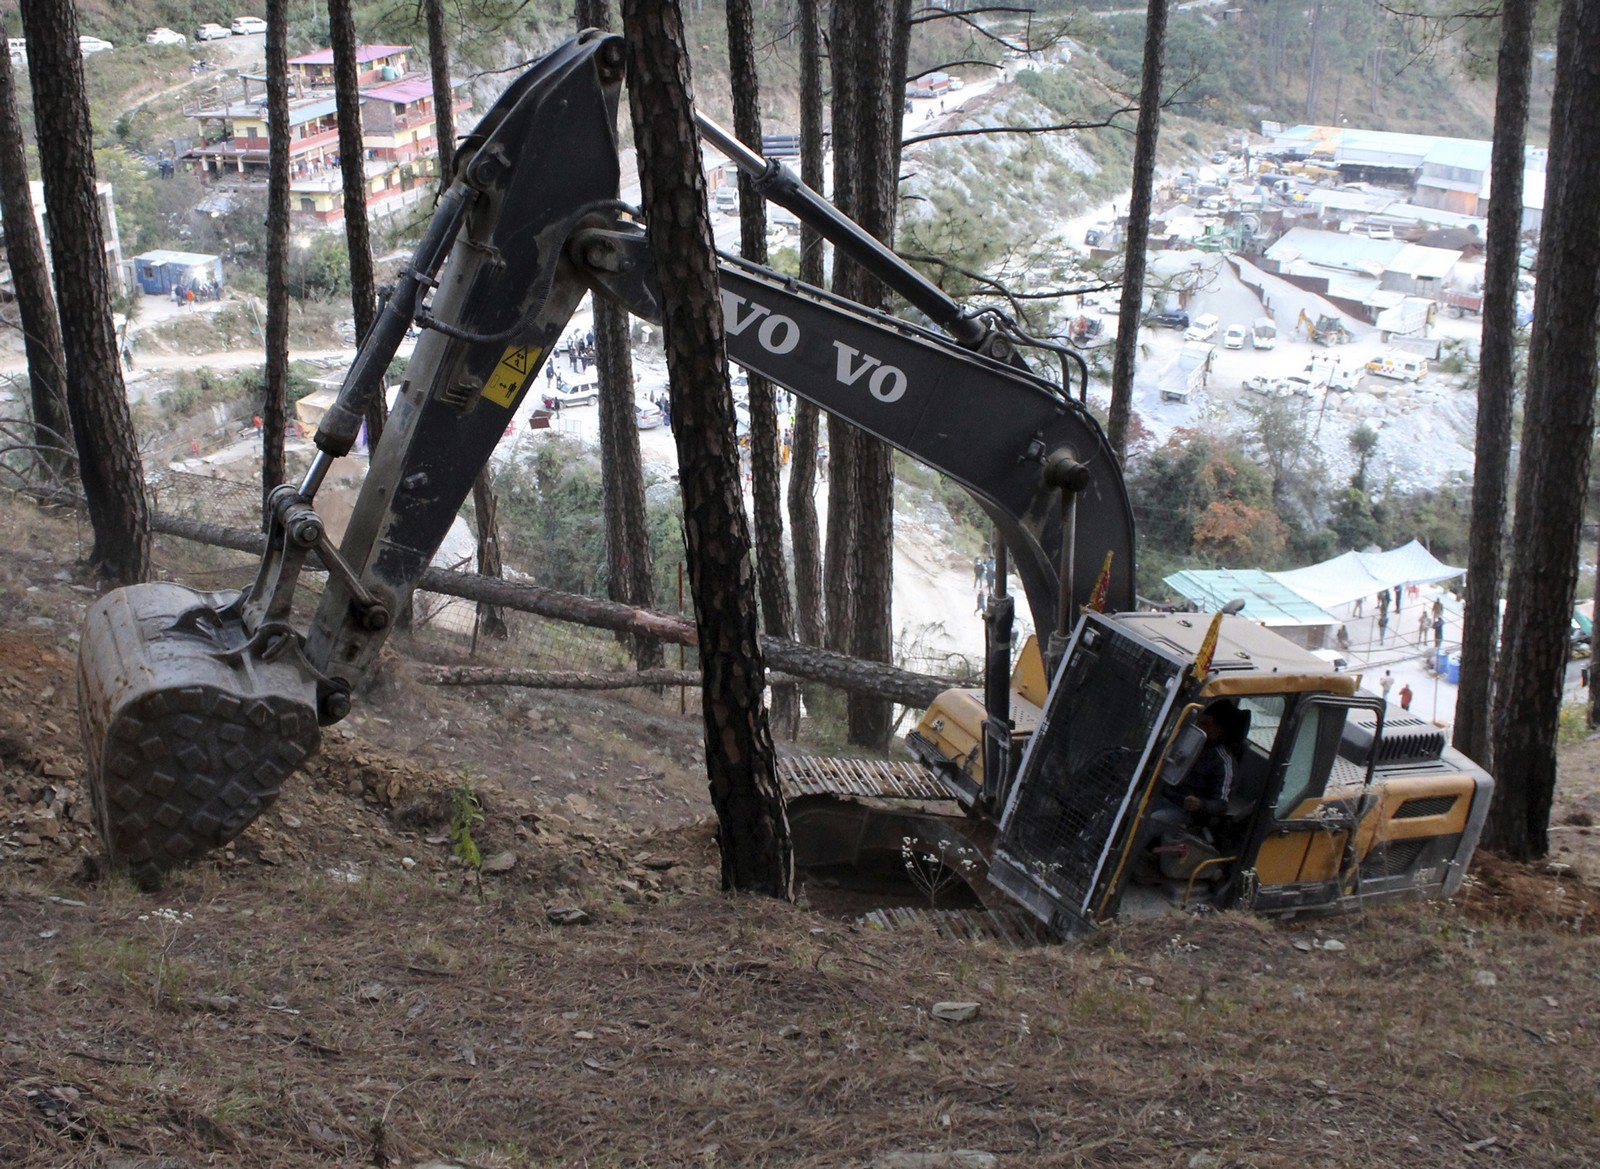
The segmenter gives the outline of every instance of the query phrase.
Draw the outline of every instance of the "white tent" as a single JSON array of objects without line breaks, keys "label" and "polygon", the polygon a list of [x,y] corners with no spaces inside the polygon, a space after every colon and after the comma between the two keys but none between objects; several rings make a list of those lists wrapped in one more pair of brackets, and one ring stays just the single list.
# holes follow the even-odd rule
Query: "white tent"
[{"label": "white tent", "polygon": [[1346,604],[1360,597],[1370,597],[1379,591],[1399,585],[1431,583],[1461,575],[1465,570],[1442,563],[1414,539],[1404,546],[1387,551],[1370,553],[1350,552],[1318,564],[1269,575],[1301,596],[1325,608]]}]

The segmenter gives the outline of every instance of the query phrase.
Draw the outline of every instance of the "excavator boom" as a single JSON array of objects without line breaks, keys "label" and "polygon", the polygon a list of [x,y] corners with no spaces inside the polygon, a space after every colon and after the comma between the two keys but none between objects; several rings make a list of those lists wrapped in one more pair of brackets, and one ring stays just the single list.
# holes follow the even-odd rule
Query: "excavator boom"
[{"label": "excavator boom", "polygon": [[[591,31],[559,47],[514,82],[461,147],[452,185],[314,438],[320,452],[299,488],[279,487],[269,509],[269,547],[254,587],[240,595],[205,595],[173,585],[120,589],[91,610],[79,660],[85,736],[104,837],[114,860],[158,871],[232,838],[271,802],[288,772],[317,745],[317,727],[342,719],[389,631],[582,297],[593,289],[652,322],[661,320],[660,296],[643,228],[618,196],[620,173],[615,127],[624,56],[620,39]],[[1088,600],[1107,549],[1115,550],[1109,602],[1123,607],[1132,601],[1132,521],[1120,472],[1101,430],[1081,402],[1026,369],[1009,337],[977,319],[776,165],[751,155],[712,126],[712,134],[786,204],[875,271],[950,335],[871,310],[729,257],[720,265],[731,359],[900,448],[967,487],[994,521],[1016,563],[1039,627],[1052,627],[1062,606]],[[333,548],[311,503],[332,461],[353,447],[366,406],[413,321],[423,329],[340,547]],[[327,586],[304,637],[288,624],[298,571],[314,552],[330,571]],[[1076,559],[1070,534],[1096,554]]]}]

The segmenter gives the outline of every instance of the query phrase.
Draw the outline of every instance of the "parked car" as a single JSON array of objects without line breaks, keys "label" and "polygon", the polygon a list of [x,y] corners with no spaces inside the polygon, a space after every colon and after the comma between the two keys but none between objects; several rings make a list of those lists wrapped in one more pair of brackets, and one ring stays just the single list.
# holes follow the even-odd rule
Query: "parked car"
[{"label": "parked car", "polygon": [[25,38],[8,38],[8,55],[13,64],[25,64],[27,59],[26,43]]},{"label": "parked car", "polygon": [[207,22],[200,25],[195,29],[194,36],[195,41],[203,41],[228,38],[231,34],[227,27],[213,22]]},{"label": "parked car", "polygon": [[595,403],[598,397],[598,388],[597,383],[592,382],[569,386],[565,382],[558,380],[554,388],[545,390],[542,396],[542,402],[545,408],[552,410]]},{"label": "parked car", "polygon": [[1222,345],[1227,349],[1236,350],[1242,349],[1247,335],[1247,329],[1241,324],[1235,323],[1228,326],[1224,333]]},{"label": "parked car", "polygon": [[714,200],[715,210],[731,215],[738,212],[738,201],[737,188],[730,186],[719,187],[715,193]]},{"label": "parked car", "polygon": [[1160,327],[1184,330],[1189,328],[1191,322],[1187,311],[1181,310],[1159,310],[1148,313],[1144,318],[1144,324],[1153,327]]},{"label": "parked car", "polygon": [[82,56],[87,57],[96,53],[113,50],[114,46],[112,42],[97,37],[82,35],[79,39],[80,51]]},{"label": "parked car", "polygon": [[145,43],[151,45],[187,45],[187,39],[184,35],[166,27],[158,27],[146,35]]},{"label": "parked car", "polygon": [[1206,313],[1193,318],[1192,323],[1185,328],[1185,339],[1189,341],[1209,341],[1215,334],[1220,325],[1220,320],[1216,314]]},{"label": "parked car", "polygon": [[231,35],[249,35],[265,33],[267,29],[267,23],[263,18],[247,16],[243,17],[235,17],[231,24]]},{"label": "parked car", "polygon": [[1284,379],[1262,375],[1255,375],[1244,379],[1242,385],[1243,389],[1270,397],[1288,397],[1295,391]]},{"label": "parked car", "polygon": [[663,424],[663,412],[653,404],[636,400],[634,404],[637,425],[638,429],[655,429]]}]

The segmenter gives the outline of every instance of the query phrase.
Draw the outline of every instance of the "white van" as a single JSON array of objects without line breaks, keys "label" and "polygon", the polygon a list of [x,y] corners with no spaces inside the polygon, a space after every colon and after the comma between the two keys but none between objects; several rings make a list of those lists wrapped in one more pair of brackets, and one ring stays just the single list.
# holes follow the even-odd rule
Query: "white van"
[{"label": "white van", "polygon": [[1216,333],[1220,325],[1220,320],[1217,315],[1207,313],[1194,317],[1184,335],[1186,341],[1209,341]]},{"label": "white van", "polygon": [[738,200],[737,189],[732,186],[722,186],[717,189],[714,196],[714,205],[716,210],[728,214],[735,214],[738,210]]},{"label": "white van", "polygon": [[1376,376],[1405,381],[1418,381],[1427,376],[1429,368],[1426,358],[1403,353],[1391,353],[1367,363],[1366,370]]}]

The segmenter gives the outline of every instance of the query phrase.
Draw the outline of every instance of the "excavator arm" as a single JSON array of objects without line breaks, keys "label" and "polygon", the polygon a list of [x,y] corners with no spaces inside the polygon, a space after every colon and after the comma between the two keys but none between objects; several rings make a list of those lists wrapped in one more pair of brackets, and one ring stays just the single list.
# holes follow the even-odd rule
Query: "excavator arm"
[{"label": "excavator arm", "polygon": [[[531,67],[491,109],[459,153],[454,180],[314,438],[319,451],[300,487],[280,486],[269,505],[269,545],[254,587],[241,594],[201,594],[170,584],[117,590],[91,610],[80,654],[80,707],[100,830],[114,861],[154,873],[238,835],[275,797],[282,781],[317,744],[317,727],[344,717],[351,692],[370,671],[384,639],[582,297],[592,289],[657,322],[661,302],[644,233],[618,198],[620,170],[615,129],[624,58],[620,38],[592,32],[568,42]],[[783,170],[752,155],[712,126],[711,132],[773,195],[874,271],[950,335],[870,310],[729,257],[720,262],[729,357],[943,472],[970,490],[994,521],[1016,563],[1040,629],[1059,625],[1092,591],[1106,550],[1113,552],[1109,605],[1126,608],[1132,602],[1133,526],[1120,472],[1102,432],[1079,400],[1026,370],[1009,335],[974,317]],[[412,323],[423,329],[341,545],[335,550],[311,504],[333,461],[353,449],[365,408]],[[308,634],[301,638],[288,623],[298,572],[314,550],[330,575]]]}]

